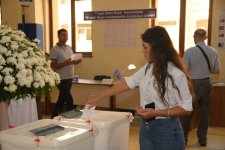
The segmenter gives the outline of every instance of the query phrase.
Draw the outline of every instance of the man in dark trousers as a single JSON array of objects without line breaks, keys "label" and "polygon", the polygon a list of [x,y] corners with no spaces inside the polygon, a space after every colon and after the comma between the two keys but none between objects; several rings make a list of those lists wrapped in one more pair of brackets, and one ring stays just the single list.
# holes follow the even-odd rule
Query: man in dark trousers
[{"label": "man in dark trousers", "polygon": [[66,101],[66,110],[68,111],[73,109],[74,108],[73,104],[73,100],[72,96],[70,92],[72,84],[72,80],[74,76],[74,64],[79,64],[81,61],[81,59],[72,61],[71,59],[71,55],[73,55],[73,53],[72,48],[68,45],[66,43],[68,39],[68,34],[67,30],[63,29],[59,29],[61,30],[58,30],[58,43],[51,49],[50,54],[50,58],[52,62],[51,64],[53,69],[58,73],[59,73],[61,82],[60,83],[58,87],[59,91],[59,96],[55,107],[51,117],[52,118],[59,115],[64,104]]},{"label": "man in dark trousers", "polygon": [[219,63],[219,58],[217,53],[215,49],[206,45],[206,43],[204,42],[207,38],[206,31],[202,29],[197,29],[194,34],[194,41],[196,45],[196,46],[189,48],[185,53],[183,58],[186,66],[189,71],[193,84],[194,89],[196,96],[195,100],[193,103],[194,107],[193,105],[194,110],[190,116],[186,116],[182,118],[182,125],[184,133],[186,145],[187,145],[188,139],[188,133],[190,129],[190,123],[197,106],[199,107],[200,113],[200,118],[197,130],[197,135],[199,144],[202,146],[206,146],[207,144],[207,135],[209,119],[210,109],[211,91],[211,87],[210,78],[211,74],[219,74],[220,70]]}]

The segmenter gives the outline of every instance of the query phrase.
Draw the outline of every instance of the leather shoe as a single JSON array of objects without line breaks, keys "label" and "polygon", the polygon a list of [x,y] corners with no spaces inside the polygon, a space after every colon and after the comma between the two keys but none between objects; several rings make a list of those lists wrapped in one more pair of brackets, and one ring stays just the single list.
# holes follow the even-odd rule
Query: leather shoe
[{"label": "leather shoe", "polygon": [[187,146],[187,144],[188,140],[186,138],[185,140],[185,146]]},{"label": "leather shoe", "polygon": [[200,146],[206,146],[207,144],[207,142],[205,141],[199,141]]}]

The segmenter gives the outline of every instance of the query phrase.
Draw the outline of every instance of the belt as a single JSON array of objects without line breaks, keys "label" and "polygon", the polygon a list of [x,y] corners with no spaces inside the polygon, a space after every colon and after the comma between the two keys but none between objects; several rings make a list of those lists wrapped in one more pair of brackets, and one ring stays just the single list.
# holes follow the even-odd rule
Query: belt
[{"label": "belt", "polygon": [[207,78],[197,79],[191,79],[194,80],[209,80],[210,78],[208,76]]}]

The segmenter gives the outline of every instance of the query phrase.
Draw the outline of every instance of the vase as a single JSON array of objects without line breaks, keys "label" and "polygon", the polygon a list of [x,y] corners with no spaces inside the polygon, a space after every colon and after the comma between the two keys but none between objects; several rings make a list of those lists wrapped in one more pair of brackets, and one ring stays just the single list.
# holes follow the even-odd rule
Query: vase
[{"label": "vase", "polygon": [[25,97],[27,98],[21,99],[23,98],[17,99],[12,99],[9,104],[9,105],[5,103],[1,102],[0,105],[0,130],[3,130],[18,126],[31,122],[38,120],[36,103],[36,99],[29,96]]}]

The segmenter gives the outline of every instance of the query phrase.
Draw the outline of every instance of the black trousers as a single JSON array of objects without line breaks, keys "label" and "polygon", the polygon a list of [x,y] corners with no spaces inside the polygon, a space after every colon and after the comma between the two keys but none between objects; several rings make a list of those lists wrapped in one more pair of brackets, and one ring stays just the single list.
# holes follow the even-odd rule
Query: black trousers
[{"label": "black trousers", "polygon": [[207,135],[209,119],[210,111],[211,90],[212,86],[211,88],[210,80],[209,79],[203,80],[199,79],[201,80],[192,80],[194,89],[196,95],[196,99],[193,104],[193,110],[191,115],[190,116],[186,116],[182,118],[182,121],[181,121],[184,133],[185,140],[187,143],[188,139],[188,134],[190,129],[190,125],[191,121],[196,109],[196,107],[199,107],[200,113],[200,118],[197,129],[197,134],[198,140],[199,142],[203,142],[207,141]]},{"label": "black trousers", "polygon": [[51,118],[55,118],[54,117],[59,115],[61,112],[61,110],[65,103],[66,103],[66,111],[68,111],[74,109],[73,102],[73,98],[70,92],[72,85],[72,79],[68,79],[64,80],[61,80],[60,84],[58,85],[60,86],[57,86],[59,90],[59,94],[57,102],[53,112]]}]

